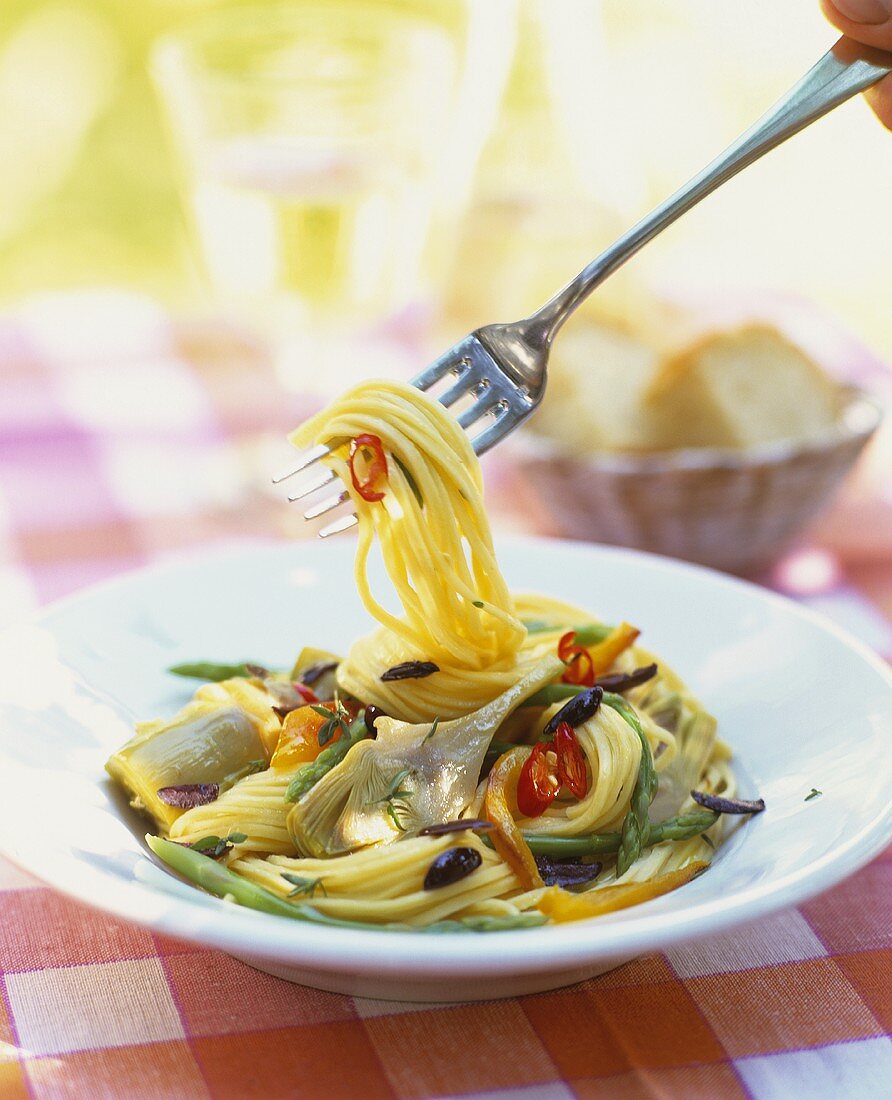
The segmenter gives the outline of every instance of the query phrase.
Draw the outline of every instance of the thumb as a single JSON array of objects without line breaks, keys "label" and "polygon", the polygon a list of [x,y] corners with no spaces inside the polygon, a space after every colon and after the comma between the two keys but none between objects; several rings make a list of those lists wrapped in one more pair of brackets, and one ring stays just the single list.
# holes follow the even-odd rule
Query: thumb
[{"label": "thumb", "polygon": [[822,7],[827,18],[842,31],[850,37],[862,43],[882,49],[892,50],[892,0],[822,0]]},{"label": "thumb", "polygon": [[[872,47],[892,51],[892,0],[820,0],[825,15],[836,27],[849,37]],[[866,93],[866,97],[874,111],[884,125],[892,131],[892,75],[881,81]]]}]

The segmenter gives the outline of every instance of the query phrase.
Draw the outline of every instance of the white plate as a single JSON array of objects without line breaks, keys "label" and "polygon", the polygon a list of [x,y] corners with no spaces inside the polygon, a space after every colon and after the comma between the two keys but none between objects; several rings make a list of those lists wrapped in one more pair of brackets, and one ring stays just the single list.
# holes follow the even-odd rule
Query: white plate
[{"label": "white plate", "polygon": [[[491,998],[552,988],[591,976],[635,956],[752,920],[826,889],[865,863],[892,838],[891,678],[889,670],[865,648],[816,616],[761,589],[706,570],[628,551],[538,540],[515,540],[502,545],[500,559],[511,586],[574,600],[611,620],[628,619],[642,628],[645,642],[681,673],[720,720],[720,733],[733,745],[745,789],[765,797],[767,811],[743,824],[719,851],[709,872],[673,894],[595,921],[495,934],[434,935],[329,929],[235,908],[181,883],[153,861],[140,838],[146,827],[114,792],[102,771],[106,756],[129,737],[134,719],[171,714],[188,697],[189,685],[164,673],[167,665],[187,659],[254,660],[285,666],[305,642],[338,651],[369,626],[352,584],[353,543],[338,542],[250,547],[138,572],[69,599],[0,637],[0,851],[50,885],[84,902],[162,932],[226,950],[270,972],[320,988],[372,996],[422,1000]],[[804,801],[812,786],[824,791],[821,798]]]}]

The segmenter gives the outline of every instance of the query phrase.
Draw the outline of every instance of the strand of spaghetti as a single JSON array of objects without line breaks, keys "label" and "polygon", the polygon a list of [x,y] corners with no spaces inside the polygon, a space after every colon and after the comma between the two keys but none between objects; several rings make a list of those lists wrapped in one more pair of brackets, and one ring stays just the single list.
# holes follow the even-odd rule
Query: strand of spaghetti
[{"label": "strand of spaghetti", "polygon": [[[475,709],[496,696],[521,675],[528,659],[522,652],[527,632],[515,613],[513,599],[498,567],[483,501],[480,469],[467,435],[444,409],[410,386],[392,381],[357,386],[298,429],[291,438],[298,447],[320,442],[334,448],[328,462],[348,488],[358,515],[359,535],[354,569],[357,589],[367,610],[380,623],[380,630],[354,644],[338,673],[343,688],[396,716],[413,721],[457,716]],[[365,434],[379,438],[387,461],[387,480],[383,500],[369,502],[358,492],[351,478],[348,454],[349,441]],[[376,540],[403,611],[399,616],[383,606],[371,590],[368,562]],[[412,660],[432,661],[439,669],[431,680],[380,681],[386,668]]]}]

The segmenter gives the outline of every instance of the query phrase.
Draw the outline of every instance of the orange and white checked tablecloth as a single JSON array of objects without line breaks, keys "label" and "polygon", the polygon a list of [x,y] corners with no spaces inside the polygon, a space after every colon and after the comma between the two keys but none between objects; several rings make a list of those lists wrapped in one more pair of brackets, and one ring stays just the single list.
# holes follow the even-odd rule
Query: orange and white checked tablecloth
[{"label": "orange and white checked tablecloth", "polygon": [[[0,860],[0,1098],[52,1098],[347,1097],[514,1097],[547,1100],[569,1097],[851,1097],[892,1095],[892,851],[842,885],[805,905],[725,936],[640,959],[598,979],[557,992],[497,1002],[438,1007],[362,1000],[301,988],[257,972],[219,952],[156,936],[70,902]],[[192,546],[245,537],[294,535],[298,522],[261,487],[284,456],[279,437],[307,412],[307,403],[282,393],[252,346],[210,326],[174,329],[150,303],[113,296],[46,299],[0,321],[0,619],[5,620],[94,580]],[[877,609],[892,593],[892,568],[869,563],[838,569],[824,551],[805,551],[774,576],[892,657],[892,631]]]}]

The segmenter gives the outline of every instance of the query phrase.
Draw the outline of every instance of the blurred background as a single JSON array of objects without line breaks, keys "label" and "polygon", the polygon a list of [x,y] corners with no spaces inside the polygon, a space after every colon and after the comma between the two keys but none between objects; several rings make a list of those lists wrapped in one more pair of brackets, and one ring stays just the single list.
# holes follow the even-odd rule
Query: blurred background
[{"label": "blurred background", "polygon": [[[489,295],[505,296],[494,312],[518,313],[535,305],[608,238],[698,168],[799,76],[835,37],[814,6],[799,0],[755,0],[746,6],[699,0],[528,0],[474,4],[474,0],[366,0],[364,18],[372,22],[384,11],[415,14],[443,32],[456,51],[454,65],[474,65],[457,127],[474,139],[454,151],[474,173],[473,195],[438,195],[445,204],[466,201],[463,225],[474,266],[443,255],[428,275],[436,303],[457,303],[482,318],[492,315]],[[205,12],[246,6],[202,0],[4,0],[0,37],[0,286],[6,304],[53,289],[112,287],[143,291],[177,311],[217,302],[192,243],[180,164],[151,71],[152,50],[159,37],[190,25]],[[892,314],[885,306],[890,228],[887,218],[892,147],[860,103],[850,103],[722,191],[636,259],[636,278],[675,286],[790,289],[808,296],[842,316],[886,358],[892,358]],[[493,268],[510,277],[492,285]]]},{"label": "blurred background", "polygon": [[[291,4],[193,0],[4,0],[0,31],[0,362],[6,460],[0,471],[0,518],[8,558],[36,568],[6,583],[10,600],[27,604],[165,550],[225,535],[304,533],[265,487],[268,472],[288,457],[282,434],[323,399],[359,377],[385,373],[407,376],[474,325],[530,312],[623,229],[697,170],[795,81],[836,38],[814,0],[755,0],[745,5],[694,0],[351,0]],[[885,386],[882,363],[892,361],[892,311],[888,310],[892,141],[862,102],[854,100],[750,169],[649,246],[595,297],[591,317],[660,337],[684,317],[733,303],[791,317],[839,360],[858,359],[854,380]],[[875,579],[886,569],[892,537],[888,445],[879,440],[850,484],[845,502],[804,539],[817,580],[834,575],[839,553]],[[500,525],[555,532],[553,516],[506,491],[508,472],[494,463],[490,492]],[[61,430],[91,434],[90,458],[60,462]],[[34,503],[52,485],[53,520]]]}]

